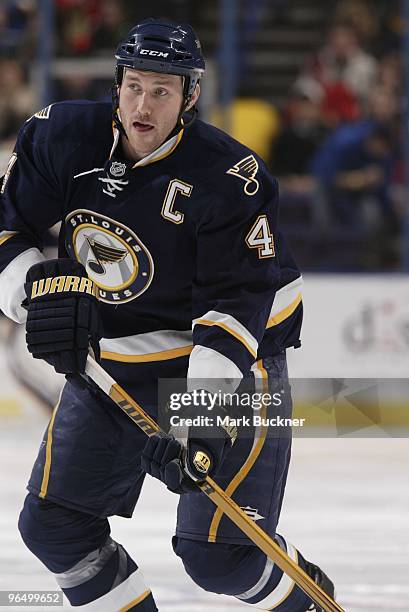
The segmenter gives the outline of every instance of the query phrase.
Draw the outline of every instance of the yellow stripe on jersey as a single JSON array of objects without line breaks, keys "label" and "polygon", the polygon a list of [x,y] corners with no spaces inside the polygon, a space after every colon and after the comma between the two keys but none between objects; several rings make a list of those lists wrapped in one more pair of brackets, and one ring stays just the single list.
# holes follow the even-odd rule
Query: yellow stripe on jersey
[{"label": "yellow stripe on jersey", "polygon": [[39,496],[44,499],[47,493],[50,474],[52,457],[52,447],[53,437],[52,435],[55,418],[61,400],[62,390],[57,404],[54,409],[48,428],[47,434],[46,453],[46,457],[44,466],[43,477],[41,488]]},{"label": "yellow stripe on jersey", "polygon": [[148,362],[169,360],[188,355],[192,352],[193,345],[189,345],[187,346],[158,352],[139,355],[130,355],[106,351],[101,351],[101,358],[103,359],[128,363],[144,363]]},{"label": "yellow stripe on jersey", "polygon": [[144,158],[135,163],[133,169],[146,166],[163,159],[170,155],[176,148],[180,142],[184,133],[184,129],[181,129],[178,134],[167,141],[162,145],[155,151]]},{"label": "yellow stripe on jersey", "polygon": [[[268,426],[261,426],[258,439],[254,443],[249,455],[244,463],[227,487],[225,491],[227,495],[231,497],[235,491],[247,476],[260,454],[265,442]],[[209,529],[208,542],[214,543],[217,537],[217,533],[223,513],[221,509],[217,508],[215,512]],[[268,392],[268,376],[266,371],[262,364],[262,360],[258,360],[254,366],[258,369],[253,373],[258,374],[257,382],[261,377],[262,383],[262,388],[263,392]],[[265,419],[267,415],[266,405],[262,405],[260,418]]]},{"label": "yellow stripe on jersey", "polygon": [[293,302],[276,314],[268,319],[266,329],[268,329],[279,324],[293,314],[293,313],[301,302],[302,300],[302,296],[299,292],[297,296],[293,301]]},{"label": "yellow stripe on jersey", "polygon": [[[184,133],[184,129],[183,129],[178,133],[176,141],[170,150],[164,153],[156,158],[154,158],[147,163],[146,165],[159,161],[165,158],[171,154],[176,148],[180,142]],[[143,166],[146,164],[140,164]]]},{"label": "yellow stripe on jersey", "polygon": [[2,231],[4,232],[0,232],[0,246],[2,245],[8,240],[17,234],[19,233],[16,231]]}]

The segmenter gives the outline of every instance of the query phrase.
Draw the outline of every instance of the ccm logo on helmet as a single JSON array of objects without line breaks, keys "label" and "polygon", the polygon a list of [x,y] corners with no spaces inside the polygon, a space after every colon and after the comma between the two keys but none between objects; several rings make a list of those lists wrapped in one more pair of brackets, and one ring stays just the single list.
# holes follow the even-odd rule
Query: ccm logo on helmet
[{"label": "ccm logo on helmet", "polygon": [[141,55],[145,55],[161,57],[165,58],[168,57],[169,53],[165,53],[160,51],[155,50],[141,49],[140,52]]}]

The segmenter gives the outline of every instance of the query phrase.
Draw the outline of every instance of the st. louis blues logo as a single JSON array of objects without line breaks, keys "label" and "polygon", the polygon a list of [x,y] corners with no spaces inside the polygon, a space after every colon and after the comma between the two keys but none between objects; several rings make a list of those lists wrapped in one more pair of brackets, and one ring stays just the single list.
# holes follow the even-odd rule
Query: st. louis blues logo
[{"label": "st. louis blues logo", "polygon": [[143,293],[149,286],[153,278],[154,268],[153,260],[148,250],[135,233],[125,226],[110,218],[88,210],[83,209],[72,212],[66,217],[67,239],[67,248],[69,253],[84,265],[89,276],[99,288],[99,297],[104,302],[112,304],[124,303],[133,300]]},{"label": "st. louis blues logo", "polygon": [[253,155],[250,155],[237,163],[233,167],[228,169],[226,173],[237,177],[245,181],[244,192],[249,196],[255,195],[259,189],[259,181],[255,177],[259,169],[259,165],[256,159]]},{"label": "st. louis blues logo", "polygon": [[103,264],[109,264],[118,263],[123,260],[124,260],[127,254],[127,250],[120,248],[109,246],[92,238],[86,236],[89,246],[95,257],[95,260],[88,260],[88,267],[96,274],[106,274],[106,269]]}]

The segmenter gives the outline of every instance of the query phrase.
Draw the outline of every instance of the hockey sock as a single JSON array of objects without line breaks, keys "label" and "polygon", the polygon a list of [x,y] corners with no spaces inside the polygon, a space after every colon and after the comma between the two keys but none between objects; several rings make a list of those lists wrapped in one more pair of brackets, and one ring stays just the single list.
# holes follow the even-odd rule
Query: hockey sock
[{"label": "hockey sock", "polygon": [[[257,609],[266,610],[273,610],[276,612],[304,612],[311,603],[310,599],[299,587],[295,585],[294,581],[280,570],[268,557],[266,561],[262,575],[254,586],[241,594],[234,596],[244,603],[248,604]],[[305,562],[303,558],[294,547],[290,543],[286,542],[282,536],[276,534],[275,540],[280,546],[302,569],[306,570]]]},{"label": "hockey sock", "polygon": [[[304,612],[309,606],[311,602],[310,598],[259,549],[251,545],[246,545],[202,542],[178,537],[173,537],[173,545],[175,552],[182,560],[186,571],[197,585],[208,591],[227,595],[231,595],[254,608],[264,610],[273,610],[277,612]],[[305,570],[306,566],[302,557],[291,544],[287,544],[281,536],[276,535],[276,541],[289,556]]]},{"label": "hockey sock", "polygon": [[59,574],[55,574],[57,582],[72,605],[82,607],[88,611],[103,612],[138,610],[138,612],[158,612],[151,592],[145,584],[141,572],[123,547],[108,537],[104,545],[91,553],[67,571]]},{"label": "hockey sock", "polygon": [[71,604],[90,611],[105,612],[136,610],[140,612],[158,612],[150,591],[145,584],[140,570],[122,546],[111,539],[108,520],[89,514],[68,508],[40,498],[28,493],[19,520],[19,530],[26,545],[36,556],[54,575]]}]

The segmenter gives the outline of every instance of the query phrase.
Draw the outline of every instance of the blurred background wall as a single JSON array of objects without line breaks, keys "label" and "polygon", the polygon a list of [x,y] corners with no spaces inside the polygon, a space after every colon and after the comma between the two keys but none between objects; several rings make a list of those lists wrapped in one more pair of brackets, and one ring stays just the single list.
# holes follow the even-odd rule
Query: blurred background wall
[{"label": "blurred background wall", "polygon": [[148,3],[131,0],[3,0],[0,4],[0,171],[5,167],[21,123],[40,108],[62,99],[109,99],[113,75],[113,50],[134,22],[150,16],[188,21],[195,27],[202,42],[208,68],[200,104],[201,117],[223,128],[261,154],[281,184],[281,222],[305,278],[306,318],[303,349],[292,355],[293,375],[407,376],[409,361],[409,233],[407,153],[409,149],[407,99],[409,63],[408,22],[409,0],[205,0],[152,0]]}]

